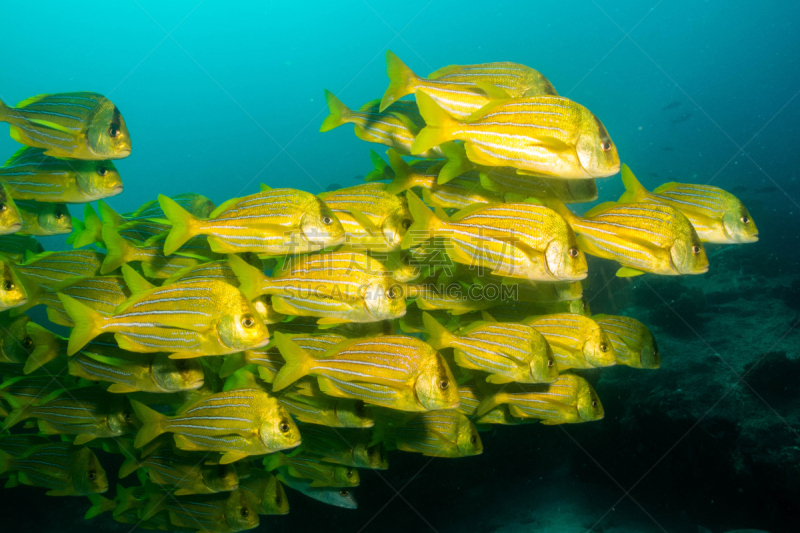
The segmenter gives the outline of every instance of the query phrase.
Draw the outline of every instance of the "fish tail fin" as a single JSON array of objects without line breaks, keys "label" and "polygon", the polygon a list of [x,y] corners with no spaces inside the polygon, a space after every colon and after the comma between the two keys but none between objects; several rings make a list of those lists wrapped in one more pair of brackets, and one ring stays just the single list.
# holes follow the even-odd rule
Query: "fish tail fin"
[{"label": "fish tail fin", "polygon": [[502,391],[496,393],[491,396],[484,398],[478,406],[476,413],[476,416],[482,416],[496,407],[506,402],[508,398],[508,394]]},{"label": "fish tail fin", "polygon": [[228,257],[230,267],[238,279],[240,284],[239,289],[248,299],[253,300],[264,293],[264,282],[268,279],[266,275],[257,268],[248,263],[238,255],[231,253]]},{"label": "fish tail fin", "polygon": [[427,340],[427,343],[437,350],[452,346],[454,339],[453,335],[432,316],[428,312],[423,312],[422,315],[423,323],[429,336]]},{"label": "fish tail fin", "polygon": [[[84,219],[82,223],[83,227],[79,225],[74,225],[74,231],[73,248],[79,248],[90,245],[97,242],[98,236],[102,236],[102,228],[103,224],[101,219],[89,203],[85,205],[84,212]],[[113,210],[101,201],[99,205],[104,205],[109,210],[113,212]]]},{"label": "fish tail fin", "polygon": [[181,207],[177,202],[164,195],[159,195],[159,203],[165,215],[172,226],[170,231],[164,244],[164,255],[170,255],[178,249],[191,238],[198,234],[200,220]]},{"label": "fish tail fin", "polygon": [[5,451],[0,450],[0,475],[11,470],[13,463],[13,457]]},{"label": "fish tail fin", "polygon": [[417,135],[411,149],[411,154],[420,154],[429,150],[439,145],[452,140],[452,131],[458,125],[458,121],[451,116],[435,102],[432,98],[420,90],[416,95],[416,98],[420,113],[425,121],[426,125]]},{"label": "fish tail fin", "polygon": [[352,114],[352,110],[350,109],[337,98],[334,94],[327,90],[325,90],[325,96],[330,114],[324,120],[319,131],[324,132],[329,131],[348,122]]},{"label": "fish tail fin", "polygon": [[389,161],[389,165],[395,174],[394,178],[387,187],[386,192],[392,194],[398,194],[414,186],[413,173],[413,169],[402,157],[402,156],[393,149],[389,149],[387,153]]},{"label": "fish tail fin", "polygon": [[0,393],[0,395],[12,408],[12,410],[5,419],[3,425],[3,430],[7,430],[19,423],[31,417],[30,411],[34,408],[31,403],[23,404],[12,395],[4,393]]},{"label": "fish tail fin", "polygon": [[378,153],[373,150],[370,150],[370,159],[373,165],[373,170],[366,175],[364,179],[365,182],[371,182],[378,181],[390,178],[392,169],[391,169],[390,165],[385,162]]},{"label": "fish tail fin", "polygon": [[468,158],[463,144],[458,144],[452,141],[441,144],[440,148],[447,160],[439,172],[437,181],[440,185],[446,183],[454,178],[467,172],[475,168],[475,166]]},{"label": "fish tail fin", "polygon": [[120,468],[118,476],[120,480],[126,477],[137,470],[142,466],[140,462],[134,457],[128,457],[123,463]]},{"label": "fish tail fin", "polygon": [[639,202],[645,199],[647,191],[643,185],[638,180],[626,164],[622,164],[621,173],[622,181],[625,188],[625,193],[619,198],[618,202],[623,203],[632,203]]},{"label": "fish tail fin", "polygon": [[434,230],[442,226],[444,222],[439,218],[425,205],[420,198],[411,191],[409,189],[406,193],[409,209],[414,221],[406,233],[401,244],[401,248],[406,249],[427,239],[433,236]]},{"label": "fish tail fin", "polygon": [[133,496],[134,487],[126,488],[119,484],[117,484],[116,491],[117,504],[113,514],[117,516],[132,508],[139,501]]},{"label": "fish tail fin", "polygon": [[106,246],[106,255],[101,266],[100,273],[104,275],[115,270],[132,259],[132,255],[135,250],[131,244],[118,233],[114,224],[109,221],[102,223],[102,232],[103,240]]},{"label": "fish tail fin", "polygon": [[9,117],[11,108],[5,104],[1,99],[0,102],[0,121],[7,121]]},{"label": "fish tail fin", "polygon": [[26,332],[33,342],[35,349],[29,356],[24,366],[23,371],[25,374],[29,374],[55,358],[59,355],[59,343],[56,335],[40,325],[30,321],[26,326]]},{"label": "fish tail fin", "polygon": [[107,321],[107,317],[101,313],[87,306],[71,297],[59,292],[57,294],[63,305],[65,310],[74,323],[74,327],[70,334],[68,344],[68,355],[72,355],[101,333],[103,324]]},{"label": "fish tail fin", "polygon": [[381,112],[395,102],[404,96],[415,92],[417,82],[420,78],[392,52],[387,50],[386,54],[387,74],[390,80],[389,85],[382,98],[379,109]]},{"label": "fish tail fin", "polygon": [[140,510],[139,517],[140,520],[145,521],[150,519],[165,508],[164,502],[166,498],[163,494],[157,491],[154,491],[148,495],[148,500],[144,507]]},{"label": "fish tail fin", "polygon": [[141,421],[142,425],[137,434],[134,444],[135,448],[140,448],[164,432],[163,428],[163,424],[167,417],[141,403],[134,400],[129,400],[134,411]]},{"label": "fish tail fin", "polygon": [[308,374],[310,365],[313,359],[305,350],[290,340],[290,338],[276,331],[275,336],[275,343],[286,363],[280,370],[276,376],[273,383],[273,391],[276,392],[285,388],[301,378]]},{"label": "fish tail fin", "polygon": [[105,512],[112,511],[116,508],[117,502],[104,497],[98,494],[90,494],[88,497],[92,505],[83,517],[86,520],[93,518]]}]

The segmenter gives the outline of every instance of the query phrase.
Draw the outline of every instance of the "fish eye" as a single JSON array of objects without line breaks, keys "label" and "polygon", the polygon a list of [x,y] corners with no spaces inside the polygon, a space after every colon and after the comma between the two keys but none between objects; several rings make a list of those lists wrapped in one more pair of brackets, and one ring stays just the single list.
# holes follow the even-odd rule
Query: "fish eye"
[{"label": "fish eye", "polygon": [[175,364],[177,369],[181,371],[186,370],[187,368],[187,364],[186,360],[182,359],[178,359]]},{"label": "fish eye", "polygon": [[364,402],[359,400],[355,402],[354,408],[355,412],[360,415],[363,415],[365,411],[365,404]]},{"label": "fish eye", "polygon": [[88,471],[87,476],[89,480],[95,480],[97,476],[96,472],[97,471],[92,470]]},{"label": "fish eye", "polygon": [[56,211],[54,214],[55,218],[60,220],[61,219],[64,217],[64,213],[60,211]]},{"label": "fish eye", "polygon": [[580,252],[578,248],[576,247],[571,247],[568,251],[568,255],[573,258],[575,258],[579,256]]},{"label": "fish eye", "polygon": [[403,219],[403,220],[401,223],[402,228],[406,230],[407,230],[411,227],[412,223],[412,221],[408,219]]},{"label": "fish eye", "polygon": [[250,315],[244,315],[241,322],[244,327],[250,329],[248,328],[252,328],[255,324],[255,319]]},{"label": "fish eye", "polygon": [[27,337],[22,340],[22,344],[24,348],[28,349],[32,347],[34,343],[30,337]]},{"label": "fish eye", "polygon": [[100,176],[106,176],[108,173],[108,169],[104,168],[105,167],[100,167],[99,169],[98,167],[97,174]]},{"label": "fish eye", "polygon": [[478,439],[477,435],[475,435],[473,434],[470,438],[470,443],[472,444],[476,444]]},{"label": "fish eye", "polygon": [[249,509],[245,507],[242,507],[240,510],[240,514],[243,518],[247,518],[249,515]]},{"label": "fish eye", "polygon": [[351,478],[353,474],[353,470],[348,468],[345,473],[347,478]]},{"label": "fish eye", "polygon": [[9,280],[5,281],[3,285],[3,289],[6,291],[10,291],[14,289],[15,288],[15,284],[11,281],[7,281]]},{"label": "fish eye", "polygon": [[108,131],[109,136],[112,138],[116,138],[120,134],[120,130],[117,128],[113,126],[111,126]]},{"label": "fish eye", "polygon": [[223,465],[219,465],[217,475],[220,477],[225,477],[227,473],[227,470],[225,466]]},{"label": "fish eye", "polygon": [[282,497],[280,494],[276,494],[275,500],[275,504],[277,505],[281,505],[282,503]]},{"label": "fish eye", "polygon": [[749,217],[745,216],[742,216],[740,219],[743,224],[748,224],[750,221]]},{"label": "fish eye", "polygon": [[373,457],[375,452],[373,448],[368,448],[367,450],[367,454],[369,458]]},{"label": "fish eye", "polygon": [[554,364],[554,363],[553,359],[548,359],[548,363],[547,364],[548,368],[552,368]]},{"label": "fish eye", "polygon": [[608,350],[608,345],[605,343],[600,343],[599,348],[601,352],[607,352]]},{"label": "fish eye", "polygon": [[442,379],[438,384],[438,385],[441,390],[445,390],[448,389],[449,385],[449,380],[445,379]]},{"label": "fish eye", "polygon": [[605,141],[600,144],[600,146],[601,150],[605,152],[609,151],[611,149],[612,145],[610,141]]},{"label": "fish eye", "polygon": [[692,248],[692,253],[696,255],[700,253],[701,251],[701,247],[698,245],[693,245]]},{"label": "fish eye", "polygon": [[333,221],[332,217],[328,216],[324,216],[321,220],[324,225],[330,225],[334,222]]},{"label": "fish eye", "polygon": [[7,207],[5,203],[0,203],[0,212],[5,212],[7,209]]},{"label": "fish eye", "polygon": [[124,414],[123,412],[123,417],[124,421],[129,422],[131,421],[131,414],[127,412],[125,412]]},{"label": "fish eye", "polygon": [[592,407],[595,408],[597,407],[597,401],[595,400],[593,400],[591,404]]},{"label": "fish eye", "polygon": [[401,295],[401,291],[395,286],[391,286],[393,287],[388,288],[386,292],[386,296],[391,300],[395,300],[399,298]]},{"label": "fish eye", "polygon": [[290,427],[286,420],[282,420],[279,426],[279,431],[282,433],[287,433],[290,429]]},{"label": "fish eye", "polygon": [[345,497],[347,497],[349,495],[349,491],[345,490],[340,490],[339,492],[340,496]]}]

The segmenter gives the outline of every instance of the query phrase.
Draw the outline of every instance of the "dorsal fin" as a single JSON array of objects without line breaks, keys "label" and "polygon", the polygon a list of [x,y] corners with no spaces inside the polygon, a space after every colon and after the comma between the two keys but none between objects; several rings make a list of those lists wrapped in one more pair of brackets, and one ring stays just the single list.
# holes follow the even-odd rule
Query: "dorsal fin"
[{"label": "dorsal fin", "polygon": [[17,109],[21,109],[30,105],[36,103],[49,96],[49,94],[38,94],[40,95],[33,96],[21,101],[16,106]]}]

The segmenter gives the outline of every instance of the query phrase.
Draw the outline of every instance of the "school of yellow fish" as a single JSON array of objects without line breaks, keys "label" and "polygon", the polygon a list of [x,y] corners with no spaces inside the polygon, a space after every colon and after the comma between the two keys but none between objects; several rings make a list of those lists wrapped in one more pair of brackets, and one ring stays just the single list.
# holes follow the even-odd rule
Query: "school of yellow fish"
[{"label": "school of yellow fish", "polygon": [[[374,151],[366,184],[318,194],[263,185],[261,192],[217,204],[198,194],[162,195],[130,213],[118,214],[102,200],[122,192],[121,178],[112,161],[131,154],[131,138],[118,108],[102,95],[86,92],[39,95],[12,107],[0,102],[0,120],[10,124],[12,138],[24,145],[0,169],[0,326],[0,474],[7,488],[22,484],[45,488],[50,496],[89,496],[88,519],[105,512],[115,521],[152,529],[226,533],[256,528],[262,515],[289,513],[288,488],[330,505],[354,509],[360,469],[386,469],[391,449],[453,459],[482,453],[481,431],[494,425],[582,423],[603,418],[602,402],[580,371],[619,364],[647,370],[660,367],[660,353],[649,329],[633,317],[590,314],[580,281],[587,276],[586,253],[619,263],[618,276],[703,274],[710,267],[703,243],[745,243],[757,240],[758,232],[745,206],[731,194],[713,186],[668,183],[648,192],[624,164],[604,124],[588,109],[563,96],[535,69],[509,62],[444,67],[423,79],[388,51],[389,86],[383,97],[352,111],[326,90],[329,112],[321,132],[352,122],[359,139],[387,146],[386,160]],[[621,172],[627,192],[616,202],[601,203],[580,216],[565,205],[597,200],[596,180]],[[72,251],[44,251],[36,236],[68,233]],[[111,499],[103,459],[120,454],[120,483]],[[67,338],[31,320],[25,311],[42,304],[51,323],[70,330]],[[71,219],[65,203],[86,203],[83,221]]]}]

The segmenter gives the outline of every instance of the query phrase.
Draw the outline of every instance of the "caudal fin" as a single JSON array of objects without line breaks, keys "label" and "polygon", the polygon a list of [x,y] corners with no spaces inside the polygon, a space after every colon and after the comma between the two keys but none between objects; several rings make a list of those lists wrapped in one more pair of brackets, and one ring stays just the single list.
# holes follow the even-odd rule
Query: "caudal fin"
[{"label": "caudal fin", "polygon": [[9,117],[10,108],[5,103],[0,100],[0,121],[7,122]]},{"label": "caudal fin", "polygon": [[170,255],[177,250],[191,238],[198,234],[200,220],[184,209],[176,202],[170,198],[164,195],[159,195],[159,203],[165,215],[169,221],[172,227],[168,235],[164,244],[164,255]]},{"label": "caudal fin", "polygon": [[142,423],[142,427],[138,430],[134,444],[135,448],[140,448],[145,445],[164,432],[163,424],[166,420],[166,416],[161,414],[141,403],[134,400],[129,400],[134,411]]},{"label": "caudal fin", "polygon": [[387,74],[390,81],[389,85],[382,98],[379,109],[381,112],[395,102],[404,96],[415,92],[419,77],[409,68],[392,52],[387,50],[386,54]]},{"label": "caudal fin", "polygon": [[431,315],[424,311],[422,314],[423,323],[428,334],[427,343],[437,350],[448,347],[451,347],[454,340],[455,340],[454,336]]},{"label": "caudal fin", "polygon": [[59,355],[59,339],[56,335],[45,328],[33,322],[28,322],[26,326],[27,333],[33,342],[35,349],[29,356],[25,364],[23,371],[25,374],[29,374],[55,358]]},{"label": "caudal fin", "polygon": [[265,293],[264,289],[268,278],[260,270],[248,263],[238,255],[234,254],[228,255],[229,265],[240,282],[240,290],[248,299],[252,300]]},{"label": "caudal fin", "polygon": [[508,397],[507,393],[500,391],[491,396],[484,398],[478,406],[476,413],[476,416],[481,416],[485,414],[493,409],[499,405],[507,402]]},{"label": "caudal fin", "polygon": [[[79,248],[96,243],[102,243],[102,221],[89,203],[84,207],[84,219],[82,223],[83,227],[74,224],[73,230],[74,238],[72,242],[74,248]],[[116,215],[116,213],[104,203],[100,202],[98,205],[103,206]]]},{"label": "caudal fin", "polygon": [[330,112],[329,116],[324,119],[319,131],[324,132],[331,130],[348,122],[353,112],[335,96],[329,91],[325,89],[325,97]]},{"label": "caudal fin", "polygon": [[72,355],[101,333],[103,324],[107,321],[108,317],[97,311],[92,309],[71,297],[59,292],[57,294],[63,305],[65,310],[74,323],[74,326],[70,334],[68,345],[68,355]]},{"label": "caudal fin", "polygon": [[111,499],[105,498],[98,494],[90,494],[88,497],[92,505],[83,518],[87,520],[99,515],[105,512],[112,511],[116,508],[117,502]]},{"label": "caudal fin", "polygon": [[273,391],[276,392],[285,388],[301,378],[308,374],[313,358],[303,349],[280,332],[275,332],[274,336],[275,344],[280,352],[286,363],[277,374],[273,383]]},{"label": "caudal fin", "polygon": [[[4,430],[8,430],[17,424],[27,419],[31,416],[30,411],[33,407],[32,403],[23,404],[12,395],[5,393],[0,393],[0,395],[12,408],[12,410],[5,419],[2,428]],[[0,473],[2,473],[1,468]]]},{"label": "caudal fin", "polygon": [[450,141],[441,145],[440,149],[446,158],[447,161],[438,174],[437,182],[440,184],[446,183],[456,177],[464,174],[476,168],[475,164],[471,162],[468,158],[463,144]]},{"label": "caudal fin", "polygon": [[394,149],[389,149],[387,152],[390,166],[395,176],[391,183],[387,187],[386,192],[392,194],[398,194],[414,186],[413,174],[414,170]]},{"label": "caudal fin", "polygon": [[115,270],[131,260],[135,251],[133,246],[117,232],[115,225],[105,221],[102,226],[102,235],[107,251],[100,270],[100,274],[106,274]]},{"label": "caudal fin", "polygon": [[626,192],[622,194],[618,201],[620,203],[634,203],[644,201],[648,192],[645,187],[641,184],[626,164],[622,164],[621,172],[622,180]]},{"label": "caudal fin", "polygon": [[411,149],[411,154],[420,154],[442,144],[452,140],[452,131],[458,126],[459,122],[451,116],[435,102],[432,98],[420,90],[416,95],[417,103],[421,114],[425,121],[426,125],[417,135]]},{"label": "caudal fin", "polygon": [[437,217],[422,201],[416,194],[409,190],[405,192],[408,200],[409,210],[414,220],[413,223],[406,233],[401,244],[401,248],[406,249],[421,243],[434,235],[434,231],[442,225],[442,220]]}]

